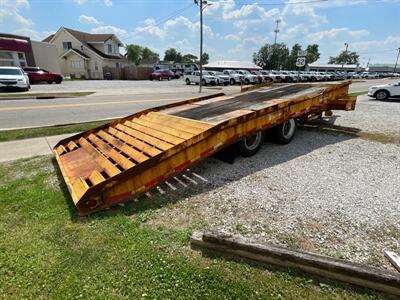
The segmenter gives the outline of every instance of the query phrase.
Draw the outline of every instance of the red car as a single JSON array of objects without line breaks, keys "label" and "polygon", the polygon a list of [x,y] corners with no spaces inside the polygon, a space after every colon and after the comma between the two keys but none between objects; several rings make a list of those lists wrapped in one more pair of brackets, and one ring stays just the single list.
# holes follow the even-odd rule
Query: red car
[{"label": "red car", "polygon": [[24,70],[24,71],[28,76],[31,84],[39,82],[46,82],[50,84],[54,82],[57,84],[61,83],[63,79],[62,75],[57,73],[53,73],[38,67],[27,67],[22,69]]},{"label": "red car", "polygon": [[150,80],[159,80],[159,81],[163,79],[167,79],[169,80],[175,77],[175,75],[172,71],[168,70],[155,70],[157,71],[153,71],[150,76]]}]

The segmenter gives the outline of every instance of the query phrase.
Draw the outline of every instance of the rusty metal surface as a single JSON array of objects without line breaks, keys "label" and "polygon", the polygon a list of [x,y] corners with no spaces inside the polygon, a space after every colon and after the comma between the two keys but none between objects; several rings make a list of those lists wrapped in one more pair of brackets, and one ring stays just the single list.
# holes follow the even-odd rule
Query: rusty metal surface
[{"label": "rusty metal surface", "polygon": [[103,209],[130,198],[139,196],[165,180],[246,136],[281,123],[288,118],[306,117],[328,109],[354,109],[355,99],[347,96],[349,82],[340,84],[322,85],[297,84],[246,93],[231,97],[221,95],[216,98],[206,98],[184,101],[178,104],[164,106],[144,111],[88,131],[61,141],[54,147],[54,153],[79,214],[86,214]]}]

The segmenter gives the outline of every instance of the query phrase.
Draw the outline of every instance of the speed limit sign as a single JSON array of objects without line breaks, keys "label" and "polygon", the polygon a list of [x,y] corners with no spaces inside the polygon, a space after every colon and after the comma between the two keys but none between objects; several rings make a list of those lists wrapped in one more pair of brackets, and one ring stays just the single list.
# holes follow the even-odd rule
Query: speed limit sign
[{"label": "speed limit sign", "polygon": [[296,63],[296,67],[301,67],[305,66],[306,62],[306,61],[305,57],[299,57],[298,59],[297,57]]}]

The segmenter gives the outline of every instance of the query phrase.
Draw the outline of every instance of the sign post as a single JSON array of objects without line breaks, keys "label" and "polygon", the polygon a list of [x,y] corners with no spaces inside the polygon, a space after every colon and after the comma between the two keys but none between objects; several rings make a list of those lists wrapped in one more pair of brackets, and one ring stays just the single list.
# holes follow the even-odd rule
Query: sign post
[{"label": "sign post", "polygon": [[298,67],[298,71],[297,82],[301,81],[300,80],[300,68],[305,66],[306,62],[307,51],[303,50],[299,50],[297,54],[296,67]]},{"label": "sign post", "polygon": [[296,65],[298,68],[298,75],[297,82],[301,81],[300,80],[300,68],[305,66],[306,61],[305,57],[298,57],[296,61]]}]

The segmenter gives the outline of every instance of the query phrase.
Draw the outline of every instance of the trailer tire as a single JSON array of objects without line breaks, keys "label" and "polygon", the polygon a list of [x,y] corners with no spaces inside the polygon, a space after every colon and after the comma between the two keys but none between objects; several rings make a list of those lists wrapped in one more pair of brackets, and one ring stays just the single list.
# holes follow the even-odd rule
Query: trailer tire
[{"label": "trailer tire", "polygon": [[244,157],[249,157],[255,154],[259,151],[262,146],[264,142],[264,131],[260,131],[251,136],[243,138],[242,140],[237,143],[237,150],[240,155]]},{"label": "trailer tire", "polygon": [[273,133],[273,137],[275,141],[276,142],[280,144],[286,144],[290,143],[294,136],[296,131],[296,123],[295,119],[292,118],[277,126],[272,129]]}]

